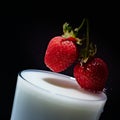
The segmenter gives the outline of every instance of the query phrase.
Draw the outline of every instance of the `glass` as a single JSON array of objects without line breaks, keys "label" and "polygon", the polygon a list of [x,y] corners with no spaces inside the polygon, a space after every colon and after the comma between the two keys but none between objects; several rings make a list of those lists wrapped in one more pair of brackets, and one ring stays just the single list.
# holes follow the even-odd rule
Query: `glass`
[{"label": "glass", "polygon": [[18,73],[18,75],[15,94],[12,111],[10,120],[99,120],[100,116],[104,109],[104,108],[107,98],[106,94],[103,92],[96,94],[87,92],[81,89],[80,87],[74,78],[66,75],[49,71],[40,70],[28,69],[29,70],[24,70]]}]

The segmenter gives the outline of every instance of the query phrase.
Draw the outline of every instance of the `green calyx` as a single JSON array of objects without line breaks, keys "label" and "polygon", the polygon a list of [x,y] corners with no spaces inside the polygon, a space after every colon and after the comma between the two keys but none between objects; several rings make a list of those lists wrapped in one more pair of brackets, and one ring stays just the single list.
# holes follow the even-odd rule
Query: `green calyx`
[{"label": "green calyx", "polygon": [[63,24],[63,35],[61,35],[65,38],[70,38],[71,37],[76,39],[76,44],[81,45],[82,45],[81,41],[83,40],[77,37],[78,32],[78,28],[76,28],[73,30],[71,26],[66,22]]},{"label": "green calyx", "polygon": [[[76,44],[80,46],[81,47],[80,52],[79,58],[78,59],[80,62],[80,64],[86,63],[90,57],[94,56],[96,54],[97,50],[96,44],[95,46],[92,42],[89,41],[89,26],[88,19],[84,18],[80,26],[76,28],[73,30],[71,26],[66,22],[63,24],[63,34],[62,36],[66,38],[67,38],[71,37],[76,39]],[[80,31],[84,26],[85,24],[86,28],[85,35],[84,37],[80,39],[78,36],[78,35]]]}]

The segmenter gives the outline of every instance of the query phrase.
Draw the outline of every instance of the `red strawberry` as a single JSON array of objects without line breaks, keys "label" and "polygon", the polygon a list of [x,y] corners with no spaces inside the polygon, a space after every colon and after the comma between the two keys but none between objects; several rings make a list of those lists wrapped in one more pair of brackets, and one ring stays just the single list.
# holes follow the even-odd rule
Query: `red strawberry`
[{"label": "red strawberry", "polygon": [[77,44],[81,45],[80,44],[80,39],[76,37],[76,35],[78,31],[78,29],[75,31],[73,31],[71,27],[70,27],[68,23],[65,23],[63,26],[63,32],[64,34],[60,36],[56,36],[51,39],[48,45],[45,53],[44,62],[49,69],[55,72],[61,72],[65,70],[71,65],[75,62],[78,57],[78,51]]},{"label": "red strawberry", "polygon": [[108,78],[108,67],[106,63],[100,58],[95,58],[95,55],[97,51],[97,47],[91,43],[89,43],[89,31],[88,20],[86,20],[87,29],[86,30],[86,39],[85,44],[81,49],[79,59],[78,58],[79,63],[76,64],[74,68],[73,74],[80,86],[86,90],[94,92],[102,91],[104,89],[106,82]]},{"label": "red strawberry", "polygon": [[50,41],[46,50],[44,61],[47,67],[53,71],[56,72],[60,72],[66,69],[72,64],[74,63],[78,56],[78,52],[75,42],[77,40],[70,38],[65,38],[61,36],[57,36],[53,38]]},{"label": "red strawberry", "polygon": [[106,63],[100,58],[92,58],[92,59],[87,61],[87,62],[82,65],[79,62],[74,68],[74,76],[79,84],[80,84],[81,87],[87,90],[94,91],[94,92],[101,91],[102,91],[105,86],[106,80],[107,82],[108,74],[108,68]]}]

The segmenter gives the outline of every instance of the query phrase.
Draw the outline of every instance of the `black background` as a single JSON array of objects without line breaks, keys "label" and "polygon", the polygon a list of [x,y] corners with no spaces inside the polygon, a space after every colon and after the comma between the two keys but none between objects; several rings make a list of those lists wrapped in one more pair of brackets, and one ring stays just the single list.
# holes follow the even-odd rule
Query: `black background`
[{"label": "black background", "polygon": [[[0,86],[1,91],[0,104],[0,114],[1,120],[10,119],[15,89],[17,77],[18,72],[25,69],[36,69],[49,70],[44,63],[44,56],[45,50],[50,39],[55,36],[62,34],[62,27],[63,23],[67,21],[73,26],[78,26],[81,22],[84,17],[88,17],[90,24],[90,39],[97,45],[98,49],[97,56],[101,57],[107,62],[109,69],[109,76],[108,81],[106,87],[106,92],[108,99],[103,113],[101,116],[100,120],[108,120],[119,119],[119,91],[120,93],[119,86],[119,44],[119,16],[117,6],[105,4],[101,4],[97,3],[96,5],[92,5],[88,4],[83,6],[79,3],[78,5],[77,3],[70,5],[59,2],[55,5],[51,5],[47,7],[46,4],[39,4],[36,6],[27,4],[23,6],[19,7],[16,4],[15,8],[9,7],[6,12],[1,12],[3,13],[0,17],[0,67],[1,73],[0,82],[1,88]],[[65,74],[72,76],[72,68],[63,72]]]}]

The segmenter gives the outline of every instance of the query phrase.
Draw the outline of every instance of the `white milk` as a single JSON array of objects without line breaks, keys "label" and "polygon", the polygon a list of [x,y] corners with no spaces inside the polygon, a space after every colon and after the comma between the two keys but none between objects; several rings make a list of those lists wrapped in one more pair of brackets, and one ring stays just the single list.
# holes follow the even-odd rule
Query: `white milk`
[{"label": "white milk", "polygon": [[101,113],[103,112],[105,103],[106,103],[107,97],[103,92],[98,94],[93,94],[82,90],[74,78],[72,77],[61,74],[48,71],[40,70],[35,70],[31,69],[29,70],[25,70],[19,73],[18,76],[16,90],[15,95],[12,112],[11,116],[11,120],[99,120]]}]

